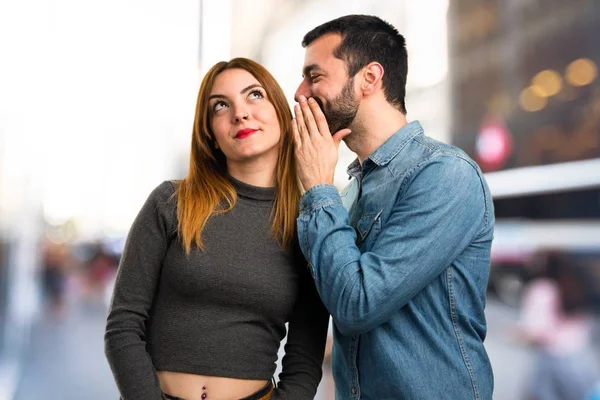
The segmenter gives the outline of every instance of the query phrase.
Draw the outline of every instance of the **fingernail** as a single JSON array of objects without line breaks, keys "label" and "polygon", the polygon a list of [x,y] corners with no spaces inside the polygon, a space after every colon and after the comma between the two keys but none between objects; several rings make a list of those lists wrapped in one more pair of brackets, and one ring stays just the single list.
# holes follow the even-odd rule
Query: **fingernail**
[{"label": "fingernail", "polygon": [[306,97],[302,95],[300,95],[299,98],[300,102],[304,102],[306,101]]},{"label": "fingernail", "polygon": [[308,102],[312,104],[313,103],[315,103],[314,97],[313,99],[311,96],[308,100]]}]

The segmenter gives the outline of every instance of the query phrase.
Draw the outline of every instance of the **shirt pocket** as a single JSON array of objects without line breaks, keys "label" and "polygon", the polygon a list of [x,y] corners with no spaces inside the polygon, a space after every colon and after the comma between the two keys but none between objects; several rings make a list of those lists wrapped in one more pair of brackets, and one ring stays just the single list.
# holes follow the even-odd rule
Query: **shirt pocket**
[{"label": "shirt pocket", "polygon": [[360,247],[360,245],[369,245],[369,249],[377,238],[381,230],[381,219],[380,219],[383,209],[382,209],[375,213],[368,213],[363,215],[359,220],[356,226],[357,236],[357,243]]}]

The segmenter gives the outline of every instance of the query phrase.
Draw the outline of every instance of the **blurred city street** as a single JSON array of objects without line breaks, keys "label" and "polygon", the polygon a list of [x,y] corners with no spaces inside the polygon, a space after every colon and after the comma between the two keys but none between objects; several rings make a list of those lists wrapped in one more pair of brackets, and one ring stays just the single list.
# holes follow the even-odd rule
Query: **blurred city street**
[{"label": "blurred city street", "polygon": [[[83,301],[79,299],[72,299],[68,306],[68,312],[60,319],[48,313],[34,324],[31,344],[26,352],[22,375],[17,387],[15,400],[30,400],[46,398],[71,400],[86,399],[92,400],[117,399],[118,395],[111,373],[103,353],[103,335],[106,309],[100,301]],[[505,306],[491,299],[487,309],[489,333],[486,343],[495,373],[495,400],[518,400],[521,388],[526,384],[529,370],[532,364],[532,353],[522,346],[517,347],[506,339],[505,329],[516,321],[516,310]],[[326,368],[316,400],[333,400],[333,385],[330,371]]]},{"label": "blurred city street", "polygon": [[[214,135],[195,122],[198,91],[207,71],[218,62],[244,56],[265,66],[282,88],[291,109],[296,104],[295,93],[307,76],[327,85],[328,76],[303,74],[306,50],[301,44],[305,34],[326,21],[348,14],[375,15],[394,25],[405,38],[409,72],[405,79],[406,121],[419,121],[427,137],[458,147],[479,166],[492,196],[495,220],[488,284],[486,345],[494,372],[494,400],[522,400],[535,372],[542,382],[538,400],[571,400],[568,396],[556,397],[574,387],[582,393],[596,387],[597,396],[586,400],[600,400],[600,378],[587,356],[600,360],[600,50],[600,0],[423,0],[419,1],[371,0],[196,0],[173,2],[159,0],[101,1],[57,0],[0,0],[0,400],[74,399],[97,400],[120,398],[103,350],[107,307],[127,238],[135,218],[150,193],[161,181],[186,179],[193,171],[204,177],[193,160],[192,132]],[[348,183],[347,167],[357,156],[342,142],[333,184],[340,192]],[[316,400],[334,400],[334,387],[328,358]],[[536,363],[546,355],[554,363]]]},{"label": "blurred city street", "polygon": [[33,325],[31,343],[25,354],[21,378],[15,396],[15,400],[28,400],[48,398],[55,399],[84,399],[94,400],[115,399],[119,397],[111,372],[104,355],[103,340],[106,310],[101,302],[84,302],[80,300],[69,303],[67,313],[59,318],[49,312]]}]

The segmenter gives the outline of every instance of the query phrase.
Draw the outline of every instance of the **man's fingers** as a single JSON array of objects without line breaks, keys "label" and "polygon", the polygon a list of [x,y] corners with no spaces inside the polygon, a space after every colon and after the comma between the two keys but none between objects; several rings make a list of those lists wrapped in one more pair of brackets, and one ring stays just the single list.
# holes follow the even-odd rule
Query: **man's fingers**
[{"label": "man's fingers", "polygon": [[297,149],[300,149],[302,145],[302,140],[298,129],[297,120],[296,118],[293,118],[291,122],[292,128],[292,135]]},{"label": "man's fingers", "polygon": [[305,123],[303,114],[301,108],[297,103],[294,107],[294,112],[296,117],[296,121],[299,134],[301,141],[303,144],[307,143],[311,140],[310,139],[307,128]]},{"label": "man's fingers", "polygon": [[351,133],[351,130],[346,128],[344,129],[342,129],[334,134],[333,135],[333,139],[337,147],[340,143],[343,139],[345,137]]},{"label": "man's fingers", "polygon": [[318,131],[323,135],[330,134],[329,128],[324,114],[317,102],[312,97],[308,99],[308,103],[316,124]]},{"label": "man's fingers", "polygon": [[317,124],[313,115],[313,111],[309,104],[304,96],[300,96],[300,105],[304,118],[305,123],[309,133],[312,138],[319,138],[323,133],[319,131]]}]

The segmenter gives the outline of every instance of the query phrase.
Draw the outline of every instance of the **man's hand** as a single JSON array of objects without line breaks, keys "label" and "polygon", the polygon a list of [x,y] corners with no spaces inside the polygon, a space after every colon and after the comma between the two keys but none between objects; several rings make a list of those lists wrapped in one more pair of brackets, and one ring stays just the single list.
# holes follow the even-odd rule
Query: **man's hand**
[{"label": "man's hand", "polygon": [[349,129],[341,129],[332,136],[324,115],[317,103],[312,97],[307,100],[303,95],[299,97],[300,102],[294,108],[295,117],[292,123],[292,127],[296,150],[296,156],[298,172],[301,183],[306,191],[318,184],[333,184],[335,168],[338,160],[338,150],[341,140],[351,132]]}]

